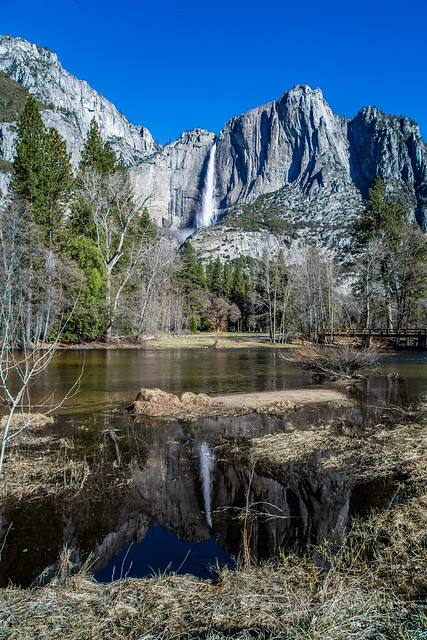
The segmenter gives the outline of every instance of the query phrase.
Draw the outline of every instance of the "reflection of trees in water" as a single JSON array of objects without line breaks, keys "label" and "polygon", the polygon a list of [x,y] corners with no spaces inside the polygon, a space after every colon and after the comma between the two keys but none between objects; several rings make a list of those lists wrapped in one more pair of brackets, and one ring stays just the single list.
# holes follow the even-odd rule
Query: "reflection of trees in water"
[{"label": "reflection of trees in water", "polygon": [[[92,551],[98,559],[93,566],[94,571],[101,569],[126,545],[142,540],[148,528],[156,524],[171,530],[178,538],[194,543],[210,538],[213,533],[224,550],[231,555],[239,555],[242,543],[242,513],[249,506],[250,535],[249,544],[251,557],[264,558],[276,554],[280,547],[296,550],[338,535],[346,523],[352,491],[348,479],[338,474],[320,473],[314,465],[288,465],[279,469],[258,468],[254,470],[236,454],[218,452],[212,470],[212,533],[206,520],[204,495],[200,475],[200,465],[195,452],[196,441],[207,441],[213,448],[227,440],[231,445],[226,450],[245,448],[245,441],[263,434],[284,431],[291,423],[294,428],[336,422],[337,426],[345,424],[358,428],[374,414],[365,401],[352,408],[308,407],[289,412],[286,416],[242,416],[230,418],[205,418],[194,423],[184,422],[134,421],[130,415],[111,412],[94,414],[81,420],[69,419],[60,427],[65,435],[73,435],[72,455],[91,464],[91,473],[84,488],[78,495],[58,496],[53,504],[49,498],[41,496],[34,502],[3,514],[5,526],[10,522],[32,522],[32,527],[20,526],[20,535],[10,534],[3,554],[2,577],[9,572],[14,581],[28,584],[50,563],[54,562],[63,542],[75,548],[73,559],[77,566]],[[386,397],[389,403],[401,401],[404,396],[401,383],[385,378],[378,381],[369,379],[362,389],[362,397]],[[25,548],[29,549],[25,563],[12,561]],[[34,522],[41,523],[36,530]]]}]

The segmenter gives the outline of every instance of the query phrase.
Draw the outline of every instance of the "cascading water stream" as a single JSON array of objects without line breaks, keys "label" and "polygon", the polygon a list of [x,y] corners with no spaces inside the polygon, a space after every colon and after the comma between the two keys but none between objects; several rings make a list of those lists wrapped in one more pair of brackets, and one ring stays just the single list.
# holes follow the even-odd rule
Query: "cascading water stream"
[{"label": "cascading water stream", "polygon": [[207,522],[210,528],[212,528],[211,505],[212,475],[215,459],[215,455],[211,450],[207,442],[201,442],[196,444],[196,449],[199,460],[200,471],[206,516]]},{"label": "cascading water stream", "polygon": [[215,167],[216,145],[215,143],[210,151],[208,162],[207,171],[200,205],[196,215],[196,228],[206,227],[211,225],[215,222],[216,216],[216,212],[214,192],[215,186]]}]

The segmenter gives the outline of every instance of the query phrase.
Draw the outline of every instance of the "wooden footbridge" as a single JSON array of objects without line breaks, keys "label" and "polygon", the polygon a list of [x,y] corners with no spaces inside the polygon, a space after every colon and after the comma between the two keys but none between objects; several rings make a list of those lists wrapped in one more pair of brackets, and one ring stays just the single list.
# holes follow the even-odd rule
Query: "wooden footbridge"
[{"label": "wooden footbridge", "polygon": [[[427,328],[409,328],[404,330],[400,330],[386,329],[377,331],[369,329],[354,329],[329,332],[319,332],[317,336],[317,343],[324,344],[338,343],[342,341],[348,342],[350,340],[368,347],[373,342],[380,342],[390,344],[399,348],[410,348],[427,349]],[[310,339],[315,339],[315,336],[310,336]]]}]

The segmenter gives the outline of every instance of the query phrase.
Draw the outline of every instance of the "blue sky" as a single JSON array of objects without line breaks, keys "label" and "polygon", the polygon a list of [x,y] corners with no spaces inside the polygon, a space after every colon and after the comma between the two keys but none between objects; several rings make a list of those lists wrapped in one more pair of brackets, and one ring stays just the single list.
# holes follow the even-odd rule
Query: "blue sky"
[{"label": "blue sky", "polygon": [[259,1],[225,0],[208,3],[191,0],[173,1],[99,0],[0,0],[0,32],[23,37],[55,51],[65,69],[86,81],[110,100],[134,123],[145,125],[161,144],[176,138],[185,130],[201,127],[218,132],[229,118],[279,97],[294,85],[304,83],[320,88],[335,113],[352,117],[363,105],[374,105],[387,112],[411,117],[420,124],[421,133],[427,139],[427,37],[427,0],[342,2],[282,0]]}]

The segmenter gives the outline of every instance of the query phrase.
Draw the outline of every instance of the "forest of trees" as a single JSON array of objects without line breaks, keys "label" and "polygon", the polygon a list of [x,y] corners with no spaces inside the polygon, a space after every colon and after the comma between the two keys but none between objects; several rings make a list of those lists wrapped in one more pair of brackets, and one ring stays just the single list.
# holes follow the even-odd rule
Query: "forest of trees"
[{"label": "forest of trees", "polygon": [[203,265],[189,240],[180,249],[175,239],[154,228],[145,201],[136,198],[125,166],[102,137],[97,123],[93,119],[76,172],[72,169],[65,142],[55,129],[45,129],[36,100],[30,96],[20,118],[9,194],[1,197],[0,218],[0,238],[1,330],[28,344],[56,340],[71,342],[129,340],[136,342],[162,331],[175,333],[217,330],[268,332],[271,342],[286,342],[291,335],[306,334],[316,339],[319,333],[354,327],[401,330],[426,323],[427,269],[427,246],[422,232],[403,207],[390,199],[383,181],[378,177],[372,187],[361,218],[354,229],[353,249],[347,261],[299,241],[277,254],[264,254],[261,260],[244,258],[224,263],[219,259]]}]

